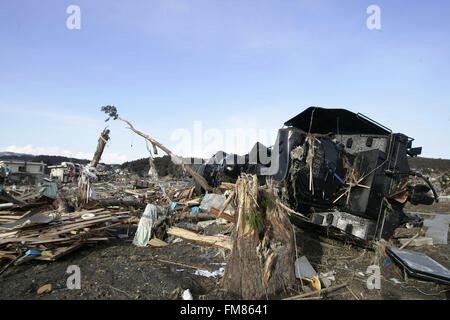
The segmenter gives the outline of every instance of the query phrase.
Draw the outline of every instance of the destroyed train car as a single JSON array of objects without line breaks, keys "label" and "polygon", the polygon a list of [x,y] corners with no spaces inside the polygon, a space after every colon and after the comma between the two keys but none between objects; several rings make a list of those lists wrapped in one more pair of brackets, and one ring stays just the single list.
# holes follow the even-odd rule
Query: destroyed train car
[{"label": "destroyed train car", "polygon": [[[316,107],[310,107],[286,122],[284,127],[280,129],[274,146],[269,148],[257,143],[250,153],[244,156],[230,155],[219,152],[197,171],[214,187],[223,182],[234,182],[241,173],[257,174],[261,184],[269,179],[279,186],[281,198],[289,207],[307,217],[307,220],[299,215],[291,215],[294,224],[312,227],[316,229],[366,243],[371,240],[389,239],[397,227],[407,222],[412,222],[420,226],[421,220],[402,211],[407,201],[413,204],[425,204],[429,205],[438,200],[435,190],[427,178],[410,170],[408,158],[421,154],[421,148],[412,148],[413,139],[401,133],[394,133],[389,129],[361,114],[357,114],[344,109],[328,109]],[[412,175],[423,179],[424,183],[412,185],[409,180]]]}]

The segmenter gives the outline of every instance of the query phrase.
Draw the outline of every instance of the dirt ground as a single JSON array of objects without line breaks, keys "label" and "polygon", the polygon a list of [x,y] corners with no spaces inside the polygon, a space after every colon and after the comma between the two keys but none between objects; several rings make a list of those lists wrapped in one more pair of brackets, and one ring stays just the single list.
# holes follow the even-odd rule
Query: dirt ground
[{"label": "dirt ground", "polygon": [[[189,244],[183,241],[163,247],[136,247],[131,243],[133,236],[126,239],[114,239],[102,244],[91,246],[86,246],[52,263],[34,261],[10,268],[0,276],[0,299],[154,299],[169,299],[178,297],[177,289],[189,289],[196,299],[215,299],[221,296],[218,284],[219,278],[208,278],[193,274],[198,269],[213,272],[223,266],[224,260],[223,251]],[[81,272],[81,290],[68,290],[66,284],[67,278],[71,275],[65,272],[70,265],[77,265]],[[36,290],[46,284],[52,284],[52,292],[48,294],[38,295]],[[119,234],[127,231],[118,230]]]},{"label": "dirt ground", "polygon": [[[210,278],[193,274],[198,269],[216,271],[226,263],[225,251],[191,244],[182,241],[163,247],[149,247],[142,248],[132,245],[133,229],[130,236],[124,239],[116,238],[104,243],[93,246],[86,246],[52,263],[33,261],[21,265],[8,268],[0,277],[0,299],[48,299],[52,300],[67,299],[105,299],[179,299],[181,291],[189,288],[195,300],[208,299],[233,299],[221,289],[220,278]],[[322,299],[375,300],[397,300],[420,299],[444,300],[450,298],[450,287],[404,276],[403,270],[393,263],[388,263],[381,268],[381,290],[367,289],[367,269],[371,264],[375,252],[338,241],[322,237],[296,228],[296,238],[298,249],[298,255],[305,255],[318,273],[334,272],[335,280],[330,285],[337,285],[345,282],[353,276],[352,282],[346,287],[325,295]],[[425,253],[446,267],[450,269],[449,245],[437,245],[414,248],[414,250]],[[68,290],[65,283],[70,275],[65,272],[70,265],[78,265],[81,271],[81,290]],[[450,213],[450,202],[426,206],[411,206],[406,210],[418,212]],[[207,226],[204,233],[212,235],[231,231],[230,225],[214,225]],[[46,284],[51,284],[53,290],[49,293],[38,295],[36,290]],[[291,295],[300,294],[302,285],[300,281],[296,284],[297,290],[290,293]],[[116,230],[115,234],[126,233],[126,230]],[[6,261],[0,261],[0,267],[4,265]],[[400,283],[395,283],[393,277]]]}]

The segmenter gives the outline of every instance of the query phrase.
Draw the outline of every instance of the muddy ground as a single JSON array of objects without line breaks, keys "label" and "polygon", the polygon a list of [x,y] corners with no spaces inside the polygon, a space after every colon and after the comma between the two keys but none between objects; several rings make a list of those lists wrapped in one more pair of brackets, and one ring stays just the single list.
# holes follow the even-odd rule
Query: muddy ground
[{"label": "muddy ground", "polygon": [[[0,299],[90,299],[179,299],[183,290],[190,289],[195,300],[204,299],[233,299],[221,289],[220,278],[210,278],[193,274],[198,269],[207,270],[212,272],[219,269],[226,261],[226,251],[190,244],[182,241],[163,247],[151,247],[139,248],[131,244],[135,229],[131,229],[129,237],[124,239],[113,237],[107,242],[91,246],[86,246],[52,263],[32,261],[25,264],[8,268],[0,277]],[[335,240],[329,239],[297,228],[296,237],[299,255],[306,255],[317,272],[335,272],[332,285],[341,284],[353,277],[352,282],[346,287],[325,295],[322,299],[346,299],[350,300],[383,299],[391,300],[420,299],[445,300],[450,298],[450,287],[406,277],[401,268],[391,262],[381,268],[381,290],[371,290],[367,289],[367,267],[371,265],[375,252]],[[449,245],[436,245],[412,249],[425,253],[446,267],[450,268]],[[81,290],[67,290],[66,282],[69,275],[65,272],[70,265],[78,265],[81,271]],[[442,214],[450,214],[450,202],[426,206],[411,206],[406,209],[415,212],[438,212]],[[231,232],[232,225],[218,225],[212,224],[205,229],[205,234],[214,234]],[[52,284],[52,291],[41,295],[37,295],[37,289],[46,284]],[[303,293],[300,281],[296,285],[296,289],[288,294],[293,295]],[[126,233],[128,230],[116,230],[114,234]],[[0,267],[6,264],[6,261],[0,261]]]}]

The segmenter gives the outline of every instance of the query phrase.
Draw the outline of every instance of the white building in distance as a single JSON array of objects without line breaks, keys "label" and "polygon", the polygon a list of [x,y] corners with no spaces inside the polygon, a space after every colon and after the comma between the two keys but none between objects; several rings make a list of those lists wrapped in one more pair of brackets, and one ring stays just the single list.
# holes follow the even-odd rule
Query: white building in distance
[{"label": "white building in distance", "polygon": [[42,175],[45,173],[45,169],[46,165],[44,162],[30,162],[18,160],[0,160],[0,166],[9,169],[11,175],[15,174],[19,174]]},{"label": "white building in distance", "polygon": [[7,179],[14,181],[27,181],[31,183],[41,176],[45,175],[45,170],[46,164],[43,162],[31,162],[20,160],[0,160],[0,168],[9,172]]}]

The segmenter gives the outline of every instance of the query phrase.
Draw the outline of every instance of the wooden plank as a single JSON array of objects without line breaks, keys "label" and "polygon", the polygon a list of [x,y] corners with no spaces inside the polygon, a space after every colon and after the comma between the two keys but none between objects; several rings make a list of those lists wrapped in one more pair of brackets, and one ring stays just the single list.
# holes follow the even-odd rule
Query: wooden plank
[{"label": "wooden plank", "polygon": [[129,221],[124,219],[123,221],[113,224],[106,226],[93,229],[86,232],[82,232],[75,235],[71,236],[68,238],[37,238],[31,241],[31,244],[37,244],[52,243],[57,242],[72,241],[81,237],[84,236],[91,234],[96,233],[101,230],[108,229],[125,223]]},{"label": "wooden plank", "polygon": [[37,193],[33,193],[33,194],[18,198],[19,200],[24,201],[29,200],[35,198],[37,198],[41,196],[43,191],[45,191],[46,187],[44,187],[41,191]]},{"label": "wooden plank", "polygon": [[[34,244],[47,243],[65,241],[65,239],[60,241],[60,238],[56,238],[56,236],[66,233],[70,233],[70,231],[84,228],[101,222],[105,222],[117,218],[111,217],[107,218],[103,218],[100,220],[94,221],[94,223],[89,222],[70,224],[66,227],[61,229],[56,228],[52,230],[53,229],[47,229],[47,232],[41,232],[37,234],[33,234],[33,238],[29,235],[25,237],[8,238],[0,239],[0,244],[25,241],[26,242],[30,242]],[[92,231],[96,231],[109,228],[113,226],[118,225],[129,222],[129,219],[124,219],[118,223],[107,226],[94,229]]]},{"label": "wooden plank", "polygon": [[395,229],[394,233],[395,234],[391,237],[395,239],[402,238],[408,238],[412,237],[418,233],[421,235],[419,236],[424,236],[425,234],[425,230],[422,228],[417,228],[419,227],[415,228],[409,228],[411,229],[403,228],[399,228]]},{"label": "wooden plank", "polygon": [[0,219],[4,219],[17,220],[21,218],[22,218],[22,216],[6,215],[0,215]]},{"label": "wooden plank", "polygon": [[[220,218],[222,218],[230,222],[234,223],[234,216],[228,215],[230,214],[222,213],[220,216]],[[217,208],[211,207],[210,208],[210,213],[213,213],[218,218],[219,218],[219,214],[220,212]]]},{"label": "wooden plank", "polygon": [[222,182],[222,183],[219,187],[220,189],[224,189],[231,190],[235,189],[236,185],[234,183]]},{"label": "wooden plank", "polygon": [[421,246],[427,245],[432,246],[433,244],[433,239],[429,237],[418,237],[416,238],[410,242],[409,243],[410,239],[406,238],[407,239],[398,239],[398,240],[402,245],[408,242],[408,246],[418,247]]},{"label": "wooden plank", "polygon": [[132,195],[141,196],[143,195],[143,193],[137,192],[133,190],[126,189],[122,191],[124,192],[124,193]]},{"label": "wooden plank", "polygon": [[192,187],[187,198],[188,200],[191,199],[193,193],[195,189],[195,187]]},{"label": "wooden plank", "polygon": [[420,235],[420,232],[418,233],[403,244],[399,249],[400,250],[402,250],[407,246],[416,238]]},{"label": "wooden plank", "polygon": [[36,258],[40,256],[36,255],[28,254],[30,255],[25,255],[21,257],[14,262],[15,267],[16,266],[28,261],[36,259]]},{"label": "wooden plank", "polygon": [[308,293],[302,294],[287,298],[283,299],[284,300],[299,300],[308,297],[326,292],[330,292],[338,290],[347,286],[348,285],[349,285],[353,278],[350,279],[350,280],[344,283],[339,285],[333,286],[316,291],[313,291]]},{"label": "wooden plank", "polygon": [[231,238],[227,237],[211,236],[201,235],[191,231],[182,228],[174,227],[170,227],[167,232],[170,235],[184,239],[188,241],[192,241],[198,244],[228,249],[232,250],[232,243]]},{"label": "wooden plank", "polygon": [[14,251],[0,251],[0,254],[16,254],[16,252]]},{"label": "wooden plank", "polygon": [[79,248],[85,244],[82,242],[78,242],[68,247],[60,247],[55,249],[54,252],[52,256],[38,256],[35,258],[36,260],[51,261],[55,261],[61,257]]},{"label": "wooden plank", "polygon": [[8,268],[17,261],[20,257],[21,256],[17,256],[14,260],[11,261],[0,270],[0,275]]},{"label": "wooden plank", "polygon": [[168,244],[168,243],[164,241],[157,238],[152,238],[148,243],[149,245],[157,247],[167,246]]},{"label": "wooden plank", "polygon": [[48,230],[52,230],[49,232],[44,232],[43,231],[42,236],[50,235],[49,236],[57,235],[75,230],[93,225],[104,222],[112,220],[117,219],[117,218],[110,216],[103,217],[101,218],[95,218],[87,220],[84,220],[81,222],[65,224],[62,228],[59,226],[55,228]]},{"label": "wooden plank", "polygon": [[194,198],[196,199],[189,200],[183,203],[184,205],[189,206],[196,206],[200,205],[201,201],[201,198]]},{"label": "wooden plank", "polygon": [[16,256],[13,254],[4,254],[0,253],[0,259],[5,258],[12,260],[16,259]]},{"label": "wooden plank", "polygon": [[[234,198],[237,190],[233,189],[229,196],[221,207],[218,214],[218,218],[220,218],[221,217],[228,206]],[[233,220],[234,222],[234,217]]]},{"label": "wooden plank", "polygon": [[[14,222],[19,219],[10,219],[5,217],[3,218],[4,217],[0,218],[0,220],[8,221],[6,222],[3,223],[8,223]],[[2,223],[4,222],[0,223],[0,229],[4,230],[8,230],[6,228],[2,228],[1,225],[2,224],[4,224]]]}]

